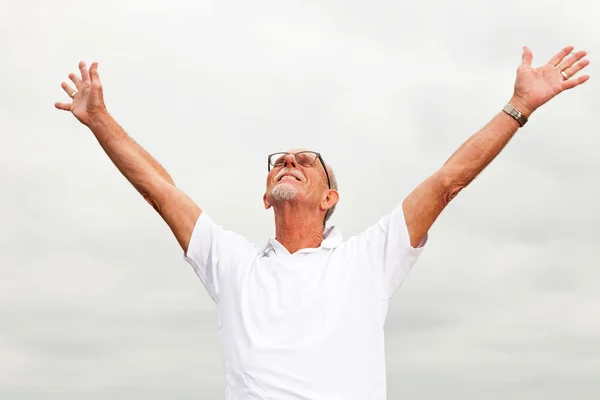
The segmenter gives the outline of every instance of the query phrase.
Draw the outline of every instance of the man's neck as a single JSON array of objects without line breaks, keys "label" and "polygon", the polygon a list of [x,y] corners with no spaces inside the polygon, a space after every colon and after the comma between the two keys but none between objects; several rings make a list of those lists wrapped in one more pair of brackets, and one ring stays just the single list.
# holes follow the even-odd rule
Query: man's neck
[{"label": "man's neck", "polygon": [[316,248],[320,246],[323,240],[324,229],[322,216],[287,207],[283,209],[276,210],[275,216],[276,234],[276,240],[280,243],[292,254],[304,248]]}]

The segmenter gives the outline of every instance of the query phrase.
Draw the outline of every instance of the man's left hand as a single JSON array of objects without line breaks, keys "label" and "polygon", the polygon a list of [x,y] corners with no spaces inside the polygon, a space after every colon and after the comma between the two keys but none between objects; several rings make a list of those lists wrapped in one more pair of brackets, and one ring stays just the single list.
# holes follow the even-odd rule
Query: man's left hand
[{"label": "man's left hand", "polygon": [[527,117],[541,106],[563,91],[580,85],[589,79],[589,75],[584,75],[574,78],[575,75],[589,64],[589,60],[585,59],[587,51],[578,51],[572,54],[573,46],[568,46],[551,58],[549,62],[539,68],[532,68],[532,51],[525,46],[523,50],[522,62],[518,68],[513,97],[510,102]]}]

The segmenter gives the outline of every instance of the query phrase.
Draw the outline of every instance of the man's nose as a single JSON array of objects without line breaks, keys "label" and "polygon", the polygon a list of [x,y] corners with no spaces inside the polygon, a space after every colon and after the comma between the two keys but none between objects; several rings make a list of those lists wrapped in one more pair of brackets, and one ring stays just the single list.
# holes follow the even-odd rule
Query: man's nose
[{"label": "man's nose", "polygon": [[288,154],[284,159],[284,161],[283,166],[287,168],[295,168],[297,167],[296,158],[294,154]]}]

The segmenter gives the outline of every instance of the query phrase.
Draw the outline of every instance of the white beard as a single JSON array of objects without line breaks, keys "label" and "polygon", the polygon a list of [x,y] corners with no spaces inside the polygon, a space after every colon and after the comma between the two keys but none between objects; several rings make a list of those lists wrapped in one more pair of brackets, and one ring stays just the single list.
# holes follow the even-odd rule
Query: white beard
[{"label": "white beard", "polygon": [[278,183],[272,190],[272,195],[276,201],[285,201],[294,200],[297,195],[297,190],[293,185],[286,183]]}]

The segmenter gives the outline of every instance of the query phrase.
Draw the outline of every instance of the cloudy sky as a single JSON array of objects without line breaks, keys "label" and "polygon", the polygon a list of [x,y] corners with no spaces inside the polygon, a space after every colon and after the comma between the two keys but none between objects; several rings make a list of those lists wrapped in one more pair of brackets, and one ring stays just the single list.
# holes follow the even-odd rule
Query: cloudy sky
[{"label": "cloudy sky", "polygon": [[272,213],[262,208],[267,153],[301,146],[319,150],[337,171],[342,200],[332,220],[347,237],[360,232],[398,204],[421,181],[436,170],[458,146],[499,111],[510,97],[523,44],[532,48],[537,66],[568,44],[590,51],[590,82],[555,99],[536,112],[497,160],[447,208],[431,231],[428,247],[391,305],[387,326],[389,399],[597,399],[600,395],[600,189],[600,163],[596,113],[600,106],[594,62],[600,48],[600,3],[590,0],[574,3],[541,0],[396,2],[391,0],[351,1],[69,1],[26,0],[0,3],[0,194],[0,399],[221,399],[224,387],[216,324],[216,309],[163,221],[114,168],[89,131],[68,114],[54,109],[53,102],[68,100],[59,85],[81,60],[99,62],[108,108],[127,131],[167,168],[176,181],[213,219],[263,245],[273,232]]}]

